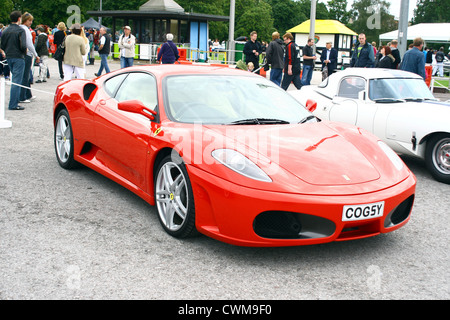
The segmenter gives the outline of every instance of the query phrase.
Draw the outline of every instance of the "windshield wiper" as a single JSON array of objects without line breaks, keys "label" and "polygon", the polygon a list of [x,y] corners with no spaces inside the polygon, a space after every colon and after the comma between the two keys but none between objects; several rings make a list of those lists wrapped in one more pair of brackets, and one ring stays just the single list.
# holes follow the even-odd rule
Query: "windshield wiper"
[{"label": "windshield wiper", "polygon": [[317,119],[314,115],[308,115],[308,116],[302,119],[299,123],[300,124],[302,124],[314,119],[318,120]]},{"label": "windshield wiper", "polygon": [[424,99],[422,98],[415,98],[409,97],[411,98],[404,98],[405,101],[422,102]]},{"label": "windshield wiper", "polygon": [[277,119],[257,118],[249,118],[251,119],[246,119],[234,121],[229,124],[236,125],[244,125],[251,124],[249,125],[255,124],[253,125],[270,124],[289,124],[290,122],[283,120]]},{"label": "windshield wiper", "polygon": [[372,100],[376,102],[377,103],[390,103],[405,102],[405,100],[404,99],[388,98],[377,98],[379,99],[374,99]]}]

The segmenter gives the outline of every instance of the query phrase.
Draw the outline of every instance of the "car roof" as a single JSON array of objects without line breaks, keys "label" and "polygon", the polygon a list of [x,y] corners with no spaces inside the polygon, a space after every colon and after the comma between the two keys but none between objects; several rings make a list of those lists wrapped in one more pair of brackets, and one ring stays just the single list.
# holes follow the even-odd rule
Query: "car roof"
[{"label": "car roof", "polygon": [[396,69],[372,68],[348,68],[344,70],[336,73],[341,77],[346,76],[361,76],[367,79],[392,78],[421,78],[420,76],[414,73]]},{"label": "car roof", "polygon": [[226,65],[222,66],[205,64],[194,64],[159,64],[147,65],[135,66],[124,69],[118,70],[121,72],[128,72],[139,71],[150,72],[156,76],[160,78],[171,75],[190,74],[200,74],[233,75],[252,75],[251,73],[243,70],[233,68]]}]

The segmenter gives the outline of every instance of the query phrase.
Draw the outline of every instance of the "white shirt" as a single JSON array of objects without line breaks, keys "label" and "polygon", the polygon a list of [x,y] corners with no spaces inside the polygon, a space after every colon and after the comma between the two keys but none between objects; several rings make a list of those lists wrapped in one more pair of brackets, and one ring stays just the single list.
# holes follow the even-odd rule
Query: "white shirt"
[{"label": "white shirt", "polygon": [[20,27],[24,29],[26,34],[26,38],[27,54],[29,56],[33,56],[38,57],[38,55],[33,44],[32,37],[31,33],[28,27],[24,25],[20,25]]}]

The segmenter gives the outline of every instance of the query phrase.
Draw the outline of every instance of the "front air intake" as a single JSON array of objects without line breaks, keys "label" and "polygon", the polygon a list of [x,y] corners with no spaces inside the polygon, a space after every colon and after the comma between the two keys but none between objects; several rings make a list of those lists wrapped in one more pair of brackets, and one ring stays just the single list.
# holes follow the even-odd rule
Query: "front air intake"
[{"label": "front air intake", "polygon": [[264,238],[277,239],[310,239],[328,237],[332,235],[335,231],[335,226],[334,222],[324,218],[312,215],[298,213],[278,211],[268,211],[260,214],[254,219],[253,228],[257,235]]},{"label": "front air intake", "polygon": [[391,227],[396,225],[406,220],[409,216],[411,212],[414,200],[414,195],[412,195],[404,201],[393,210],[389,213],[385,220],[384,226],[387,227]]}]

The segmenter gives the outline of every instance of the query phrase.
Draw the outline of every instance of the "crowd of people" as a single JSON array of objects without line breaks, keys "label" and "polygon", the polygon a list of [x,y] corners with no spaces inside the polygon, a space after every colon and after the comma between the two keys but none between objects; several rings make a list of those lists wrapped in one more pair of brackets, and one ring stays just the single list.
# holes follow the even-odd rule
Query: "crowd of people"
[{"label": "crowd of people", "polygon": [[[279,32],[273,32],[272,41],[268,44],[266,52],[264,70],[270,70],[270,80],[286,90],[292,82],[298,90],[305,85],[310,85],[313,70],[316,62],[321,61],[322,78],[324,79],[336,71],[338,62],[338,50],[332,47],[332,42],[327,42],[325,48],[320,52],[315,53],[313,49],[314,39],[309,39],[302,49],[294,42],[293,34],[289,33],[284,34],[282,42]],[[423,50],[424,42],[422,38],[415,38],[402,60],[398,47],[398,41],[394,39],[386,45],[381,46],[377,49],[376,44],[368,42],[364,33],[358,34],[358,40],[352,50],[350,62],[350,67],[361,68],[376,68],[399,69],[415,73],[426,79],[425,65],[433,65],[433,76],[437,74],[443,76],[445,54],[443,46],[436,52],[430,49]],[[259,73],[259,55],[263,52],[262,46],[257,40],[257,33],[253,31],[244,47],[245,62],[255,68],[254,72]]]},{"label": "crowd of people", "polygon": [[[94,76],[100,76],[104,71],[109,74],[108,57],[111,52],[112,40],[105,27],[86,30],[77,22],[68,29],[63,21],[51,29],[44,25],[38,25],[32,30],[33,16],[27,12],[23,14],[17,10],[10,14],[11,23],[7,28],[0,23],[0,74],[9,79],[11,73],[15,85],[11,86],[10,110],[21,110],[25,108],[18,103],[29,103],[35,99],[31,91],[33,80],[33,66],[40,66],[36,83],[45,83],[50,76],[48,65],[49,56],[58,48],[64,47],[64,57],[58,60],[59,78],[65,81],[75,78],[86,78],[85,66],[94,64],[94,51],[98,51],[100,58],[100,66]],[[268,44],[257,40],[257,32],[253,31],[244,46],[243,53],[248,70],[259,74],[262,67],[266,71],[270,69],[270,80],[286,90],[292,82],[297,89],[310,84],[316,62],[321,61],[322,78],[324,79],[336,71],[338,63],[338,52],[329,41],[321,52],[316,52],[313,39],[309,39],[302,49],[295,43],[293,35],[288,32],[281,38],[278,32],[272,33],[272,41]],[[366,35],[361,33],[352,51],[350,67],[399,69],[416,73],[426,79],[425,64],[433,65],[433,76],[438,73],[443,77],[443,63],[445,56],[443,47],[438,52],[428,48],[423,49],[424,41],[420,38],[415,39],[402,59],[399,52],[397,40],[393,40],[386,45],[376,48],[376,44],[367,42]],[[122,33],[117,35],[117,40],[121,68],[132,66],[134,61],[136,39],[129,26],[125,26]],[[158,51],[157,62],[165,64],[173,64],[180,58],[177,46],[173,42],[173,34],[167,33],[165,42]]]},{"label": "crowd of people", "polygon": [[[78,78],[86,78],[86,66],[94,64],[94,51],[98,51],[101,60],[99,70],[95,75],[99,77],[105,69],[106,74],[110,72],[107,59],[111,49],[111,38],[105,27],[100,27],[98,31],[92,28],[87,30],[78,23],[72,24],[70,28],[66,27],[65,23],[61,22],[52,29],[44,25],[37,25],[33,30],[32,25],[34,20],[33,15],[27,12],[13,11],[10,15],[10,25],[6,26],[0,23],[0,74],[8,80],[12,77],[11,96],[8,106],[9,110],[24,110],[23,104],[30,103],[36,98],[31,91],[31,84],[47,82],[50,75],[48,64],[50,54],[54,54],[58,48],[64,48],[63,58],[58,60],[59,78],[65,81],[70,80],[74,76]],[[131,33],[130,26],[124,26],[124,32],[120,37],[118,43],[121,67],[133,66],[134,56],[135,37]],[[34,81],[34,67],[39,67],[36,83]]]}]

